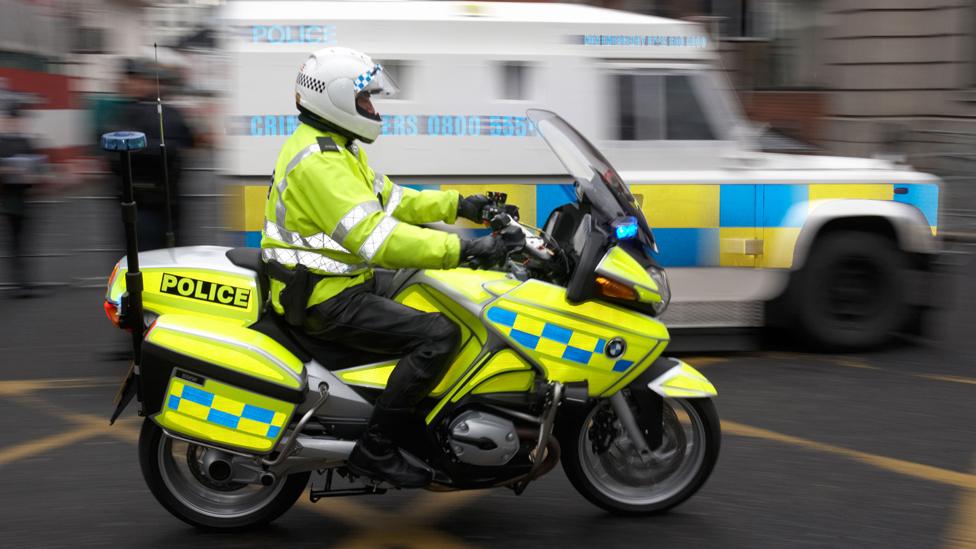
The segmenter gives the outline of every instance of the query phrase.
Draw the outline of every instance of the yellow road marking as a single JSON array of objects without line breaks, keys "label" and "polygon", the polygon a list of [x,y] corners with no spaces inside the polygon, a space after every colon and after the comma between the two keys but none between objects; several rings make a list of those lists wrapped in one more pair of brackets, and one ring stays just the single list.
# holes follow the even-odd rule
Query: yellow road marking
[{"label": "yellow road marking", "polygon": [[137,443],[140,431],[138,425],[141,424],[142,419],[132,418],[118,419],[114,425],[109,425],[107,418],[99,417],[86,414],[72,414],[64,417],[80,425],[99,426],[103,431],[101,434],[122,440],[126,442]]},{"label": "yellow road marking", "polygon": [[138,420],[130,418],[121,419],[113,426],[109,425],[107,417],[100,417],[89,414],[76,413],[29,394],[22,394],[13,396],[12,400],[43,411],[75,425],[73,430],[0,449],[0,466],[8,463],[67,446],[84,440],[101,436],[109,436],[134,444],[138,439],[139,430],[137,426]]},{"label": "yellow road marking", "polygon": [[446,534],[433,529],[428,526],[438,520],[441,515],[458,508],[483,495],[483,491],[462,491],[445,493],[425,492],[410,501],[401,509],[394,512],[387,512],[339,498],[323,500],[314,504],[307,500],[301,501],[301,506],[307,510],[339,520],[356,528],[347,539],[337,545],[344,548],[411,547],[421,548],[432,547],[463,548],[465,544]]},{"label": "yellow road marking", "polygon": [[976,385],[976,378],[952,375],[905,372],[890,370],[869,364],[862,360],[840,357],[824,357],[826,361],[832,364],[845,367],[873,370],[884,372],[890,374],[906,376],[929,380],[974,385]]},{"label": "yellow road marking", "polygon": [[874,467],[923,480],[945,484],[969,490],[976,490],[976,475],[941,468],[873,454],[767,430],[723,419],[722,428],[726,434],[769,440],[845,457]]},{"label": "yellow road marking", "polygon": [[422,497],[418,497],[416,501],[412,502],[410,508],[406,510],[406,517],[420,519],[433,516],[438,516],[466,505],[471,501],[484,496],[485,490],[467,490],[462,491],[439,493],[428,492]]},{"label": "yellow road marking", "polygon": [[0,466],[72,444],[101,434],[102,428],[94,426],[90,426],[37,439],[24,443],[0,449]]},{"label": "yellow road marking", "polygon": [[385,549],[393,547],[402,548],[412,547],[417,548],[462,549],[470,546],[445,533],[421,526],[405,526],[393,529],[389,529],[386,525],[374,524],[372,529],[365,531],[353,538],[342,541],[335,546],[344,549]]},{"label": "yellow road marking", "polygon": [[0,381],[0,396],[14,396],[43,390],[83,388],[115,385],[119,383],[119,379],[104,377],[95,377],[91,378],[35,379]]},{"label": "yellow road marking", "polygon": [[705,367],[716,364],[726,363],[732,361],[731,357],[698,356],[700,357],[680,357],[683,361],[696,368]]},{"label": "yellow road marking", "polygon": [[976,385],[976,378],[970,378],[961,376],[930,374],[913,374],[913,375],[927,379],[957,383]]},{"label": "yellow road marking", "polygon": [[314,503],[307,499],[300,500],[300,505],[305,508],[318,514],[324,515],[337,520],[362,527],[368,526],[371,519],[369,518],[374,512],[374,510],[344,498],[327,498],[318,502]]},{"label": "yellow road marking", "polygon": [[976,490],[971,489],[963,492],[956,507],[954,520],[950,527],[945,539],[947,549],[976,549]]},{"label": "yellow road marking", "polygon": [[881,370],[881,368],[869,364],[863,361],[844,358],[834,358],[830,360],[835,364],[841,366],[858,369]]},{"label": "yellow road marking", "polygon": [[132,420],[118,421],[115,426],[109,426],[106,420],[93,420],[91,416],[77,414],[62,417],[75,424],[75,429],[0,449],[0,466],[70,445],[81,441],[99,436],[112,436],[130,442],[138,438],[138,430],[131,425]]},{"label": "yellow road marking", "polygon": [[760,356],[775,360],[785,360],[790,361],[800,359],[807,359],[819,356],[808,353],[786,352],[771,352],[767,353],[764,353]]}]

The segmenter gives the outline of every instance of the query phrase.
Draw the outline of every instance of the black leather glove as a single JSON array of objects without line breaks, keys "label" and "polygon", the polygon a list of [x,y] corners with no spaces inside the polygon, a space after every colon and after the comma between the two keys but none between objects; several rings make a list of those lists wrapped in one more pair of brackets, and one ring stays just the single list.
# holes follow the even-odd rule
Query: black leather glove
[{"label": "black leather glove", "polygon": [[520,219],[520,214],[518,206],[509,204],[505,204],[502,208],[504,212],[516,220]]},{"label": "black leather glove", "polygon": [[479,224],[484,222],[483,214],[484,210],[491,202],[485,195],[478,194],[465,197],[459,197],[457,211],[457,216],[464,218]]},{"label": "black leather glove", "polygon": [[461,239],[461,244],[460,257],[461,263],[468,263],[475,267],[488,267],[500,263],[504,260],[506,253],[506,248],[502,239],[492,235],[489,235],[472,239]]}]

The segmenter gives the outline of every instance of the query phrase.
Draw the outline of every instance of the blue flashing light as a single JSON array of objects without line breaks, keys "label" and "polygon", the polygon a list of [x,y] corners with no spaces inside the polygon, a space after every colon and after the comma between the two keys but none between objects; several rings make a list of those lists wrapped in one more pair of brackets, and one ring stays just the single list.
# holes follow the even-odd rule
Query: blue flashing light
[{"label": "blue flashing light", "polygon": [[617,240],[627,240],[636,238],[638,233],[638,224],[636,218],[631,216],[617,220],[613,224]]},{"label": "blue flashing light", "polygon": [[147,144],[147,139],[144,133],[135,131],[119,131],[115,132],[103,134],[101,138],[101,145],[104,150],[109,151],[136,151],[146,148]]}]

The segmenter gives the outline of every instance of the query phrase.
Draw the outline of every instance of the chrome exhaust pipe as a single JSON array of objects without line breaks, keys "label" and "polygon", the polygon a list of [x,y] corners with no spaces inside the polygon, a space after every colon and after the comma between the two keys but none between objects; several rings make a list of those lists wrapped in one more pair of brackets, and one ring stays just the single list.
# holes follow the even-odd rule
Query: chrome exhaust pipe
[{"label": "chrome exhaust pipe", "polygon": [[334,468],[344,465],[357,442],[349,440],[327,439],[305,436],[298,436],[290,456],[275,465],[267,466],[270,471],[279,476],[300,472]]},{"label": "chrome exhaust pipe", "polygon": [[209,478],[217,482],[224,482],[229,480],[233,473],[233,467],[231,463],[233,456],[225,452],[214,449],[208,449],[204,451],[201,462],[202,469]]},{"label": "chrome exhaust pipe", "polygon": [[352,451],[355,446],[356,442],[348,440],[326,439],[302,436],[298,436],[297,442],[300,449],[296,452],[296,456],[308,459],[322,460],[329,462],[343,462],[347,460]]}]

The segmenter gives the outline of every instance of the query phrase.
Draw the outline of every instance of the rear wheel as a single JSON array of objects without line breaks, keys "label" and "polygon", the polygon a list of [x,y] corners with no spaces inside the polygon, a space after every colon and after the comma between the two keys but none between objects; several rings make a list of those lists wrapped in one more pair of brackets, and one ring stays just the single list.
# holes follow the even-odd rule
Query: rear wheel
[{"label": "rear wheel", "polygon": [[139,448],[141,468],[148,487],[159,502],[174,516],[194,526],[210,529],[231,530],[252,527],[269,523],[289,509],[303,492],[308,483],[310,472],[299,473],[275,479],[271,486],[230,482],[214,482],[201,470],[198,458],[203,450],[200,446],[169,438],[154,422],[147,418],[144,422],[140,435]]},{"label": "rear wheel", "polygon": [[560,442],[563,449],[563,467],[575,488],[592,503],[617,514],[642,515],[662,513],[680,504],[698,491],[711,474],[718,457],[721,436],[719,419],[714,404],[709,399],[665,399],[662,420],[663,433],[661,445],[646,462],[641,460],[635,446],[621,426],[608,401],[602,400],[574,418],[568,418],[560,428]]},{"label": "rear wheel", "polygon": [[904,325],[909,308],[905,296],[907,285],[908,257],[894,246],[890,239],[878,234],[853,231],[838,231],[827,234],[818,240],[805,267],[798,275],[791,301],[798,328],[807,339],[824,350],[865,349],[880,346],[897,330]]}]

